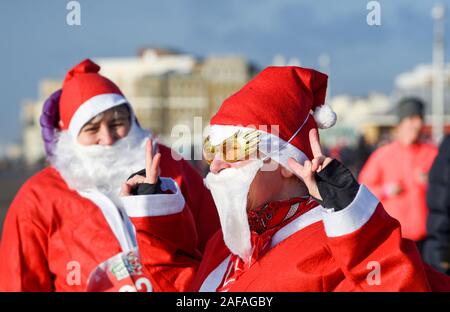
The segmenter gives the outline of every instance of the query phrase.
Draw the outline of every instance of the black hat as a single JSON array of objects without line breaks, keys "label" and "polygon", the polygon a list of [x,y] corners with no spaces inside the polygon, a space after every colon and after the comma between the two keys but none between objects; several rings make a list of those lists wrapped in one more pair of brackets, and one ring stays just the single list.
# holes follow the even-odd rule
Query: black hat
[{"label": "black hat", "polygon": [[398,117],[400,121],[407,117],[414,116],[418,116],[422,118],[423,120],[424,114],[425,103],[419,98],[415,97],[408,97],[410,98],[405,98],[401,100],[398,104],[396,108],[396,114]]}]

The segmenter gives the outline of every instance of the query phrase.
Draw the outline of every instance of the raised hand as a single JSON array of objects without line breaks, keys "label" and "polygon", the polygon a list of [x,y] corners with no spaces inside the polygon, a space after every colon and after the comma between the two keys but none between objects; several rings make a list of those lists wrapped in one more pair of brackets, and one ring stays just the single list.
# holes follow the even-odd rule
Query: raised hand
[{"label": "raised hand", "polygon": [[161,156],[160,152],[153,155],[153,143],[151,139],[148,139],[146,146],[146,150],[145,157],[146,159],[145,176],[137,174],[128,180],[123,184],[121,189],[120,196],[128,196],[132,195],[132,189],[136,187],[140,184],[147,184],[154,185],[158,182],[159,174],[159,167]]},{"label": "raised hand", "polygon": [[308,189],[310,195],[322,201],[322,197],[319,191],[316,180],[315,176],[316,172],[319,172],[325,168],[333,159],[329,157],[323,155],[320,143],[317,129],[311,129],[309,133],[309,137],[311,148],[313,155],[313,159],[305,161],[303,165],[297,162],[293,157],[288,160],[288,164],[295,174],[303,180],[305,184]]}]

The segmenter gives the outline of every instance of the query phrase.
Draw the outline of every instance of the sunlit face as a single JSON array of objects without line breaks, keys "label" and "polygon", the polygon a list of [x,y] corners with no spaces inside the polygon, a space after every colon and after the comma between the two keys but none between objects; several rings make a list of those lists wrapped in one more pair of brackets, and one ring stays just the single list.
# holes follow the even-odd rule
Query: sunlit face
[{"label": "sunlit face", "polygon": [[82,145],[97,145],[95,144],[106,146],[113,145],[118,140],[127,136],[131,126],[130,115],[128,107],[124,104],[105,111],[91,119],[90,121],[83,126],[77,138],[78,143]]},{"label": "sunlit face", "polygon": [[400,140],[408,144],[411,144],[415,142],[419,139],[423,125],[423,120],[420,116],[414,115],[416,116],[411,116],[403,118],[397,127],[397,135]]}]

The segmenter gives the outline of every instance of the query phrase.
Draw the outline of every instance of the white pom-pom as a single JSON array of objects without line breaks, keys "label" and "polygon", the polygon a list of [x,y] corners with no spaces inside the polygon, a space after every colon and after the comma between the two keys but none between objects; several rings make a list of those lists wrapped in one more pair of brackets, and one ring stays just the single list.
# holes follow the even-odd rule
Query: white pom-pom
[{"label": "white pom-pom", "polygon": [[336,114],[328,104],[324,104],[322,105],[317,107],[314,111],[313,115],[318,127],[321,129],[326,129],[331,127],[335,124],[337,119],[337,115]]}]

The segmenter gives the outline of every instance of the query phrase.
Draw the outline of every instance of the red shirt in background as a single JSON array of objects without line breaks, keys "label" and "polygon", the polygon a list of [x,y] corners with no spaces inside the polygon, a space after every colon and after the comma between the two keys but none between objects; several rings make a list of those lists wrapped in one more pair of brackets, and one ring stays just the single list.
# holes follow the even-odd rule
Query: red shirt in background
[{"label": "red shirt in background", "polygon": [[[426,191],[428,182],[427,176],[433,162],[437,154],[437,149],[434,145],[425,143],[419,143],[408,145],[404,145],[397,140],[378,149],[371,155],[361,171],[359,177],[359,182],[366,185],[380,200],[389,214],[400,222],[402,230],[403,237],[417,241],[424,239],[426,235],[426,223],[428,211],[426,204]],[[393,195],[388,190],[396,185],[400,187],[400,193]]]}]

